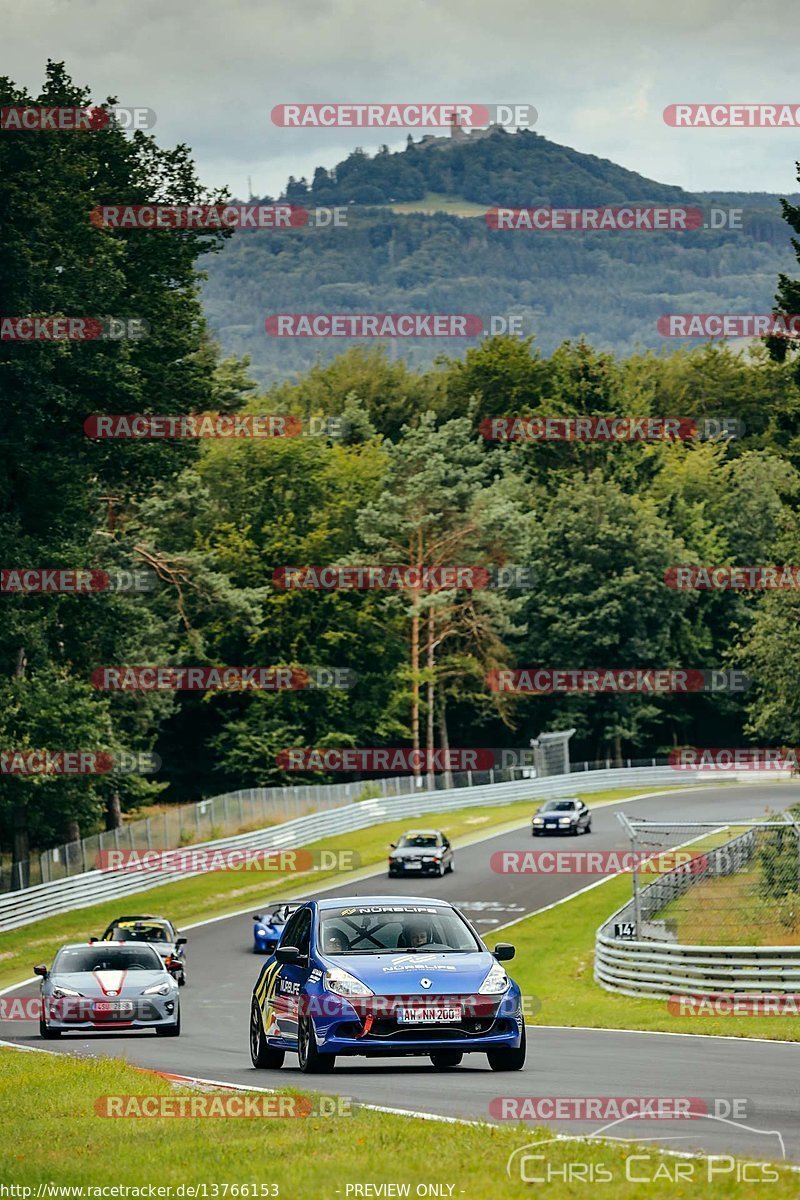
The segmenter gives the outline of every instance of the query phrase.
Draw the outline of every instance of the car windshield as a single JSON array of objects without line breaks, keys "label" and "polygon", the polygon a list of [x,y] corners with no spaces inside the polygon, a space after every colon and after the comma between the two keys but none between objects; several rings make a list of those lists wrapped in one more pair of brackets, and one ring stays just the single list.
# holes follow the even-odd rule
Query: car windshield
[{"label": "car windshield", "polygon": [[323,952],[333,954],[378,954],[390,952],[474,952],[484,949],[460,916],[451,908],[441,906],[386,904],[324,909],[321,914],[320,929],[320,947]]},{"label": "car windshield", "polygon": [[133,948],[104,946],[99,943],[91,947],[68,948],[59,952],[53,966],[53,973],[65,974],[91,972],[107,970],[120,971],[154,971],[163,969],[161,960],[155,950],[146,946]]},{"label": "car windshield", "polygon": [[171,932],[165,923],[124,922],[113,926],[106,935],[105,940],[116,941],[130,941],[166,943],[172,941]]},{"label": "car windshield", "polygon": [[544,804],[541,810],[543,812],[565,812],[574,811],[576,805],[574,801],[570,800],[550,800]]},{"label": "car windshield", "polygon": [[402,835],[398,844],[399,848],[433,848],[437,846],[438,840],[436,834],[409,833]]}]

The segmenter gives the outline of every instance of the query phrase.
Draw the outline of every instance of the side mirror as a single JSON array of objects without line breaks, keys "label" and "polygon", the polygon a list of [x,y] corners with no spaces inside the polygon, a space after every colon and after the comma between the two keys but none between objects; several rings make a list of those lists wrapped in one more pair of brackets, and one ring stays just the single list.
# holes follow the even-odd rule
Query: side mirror
[{"label": "side mirror", "polygon": [[391,849],[393,849],[397,848],[397,844],[395,843],[391,843],[390,846]]},{"label": "side mirror", "polygon": [[262,918],[260,914],[255,914],[252,919],[259,922],[263,919]]},{"label": "side mirror", "polygon": [[48,974],[49,974],[47,966],[44,964],[38,964],[33,967],[34,974],[43,978],[47,978]]},{"label": "side mirror", "polygon": [[92,937],[89,939],[89,943],[92,944],[96,943],[99,939],[96,937]]},{"label": "side mirror", "polygon": [[275,957],[277,961],[283,964],[292,964],[297,963],[301,956],[299,948],[291,946],[278,947],[275,951]]},{"label": "side mirror", "polygon": [[177,938],[175,943],[176,947],[179,947],[187,944],[187,938],[182,936]]},{"label": "side mirror", "polygon": [[497,961],[506,961],[515,957],[515,948],[512,944],[504,943],[498,943],[495,947],[493,953]]}]

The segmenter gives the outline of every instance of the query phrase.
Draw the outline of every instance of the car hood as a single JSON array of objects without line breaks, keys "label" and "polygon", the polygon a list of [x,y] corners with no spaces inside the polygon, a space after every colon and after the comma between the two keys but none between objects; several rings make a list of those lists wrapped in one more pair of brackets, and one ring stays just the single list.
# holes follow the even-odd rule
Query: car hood
[{"label": "car hood", "polygon": [[331,965],[340,967],[363,982],[376,994],[391,995],[471,994],[478,991],[496,960],[489,952],[449,953],[409,953],[401,950],[383,955],[354,955],[326,956]]},{"label": "car hood", "polygon": [[75,990],[88,997],[130,997],[137,996],[147,987],[168,981],[169,977],[163,970],[143,971],[104,970],[95,972],[85,972],[51,975],[46,982],[56,987],[61,986]]},{"label": "car hood", "polygon": [[546,821],[556,821],[563,817],[574,817],[578,814],[574,811],[559,811],[545,812],[539,811],[534,815],[541,817]]}]

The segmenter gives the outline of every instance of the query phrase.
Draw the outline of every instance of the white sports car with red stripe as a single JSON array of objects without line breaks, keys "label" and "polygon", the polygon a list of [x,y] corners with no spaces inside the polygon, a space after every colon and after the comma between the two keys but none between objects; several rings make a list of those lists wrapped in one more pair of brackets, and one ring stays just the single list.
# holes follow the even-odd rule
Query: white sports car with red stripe
[{"label": "white sports car with red stripe", "polygon": [[180,1009],[178,985],[153,947],[147,944],[96,942],[63,946],[58,953],[50,970],[43,964],[34,967],[34,972],[41,977],[42,1011],[40,1019],[40,1033],[43,1038],[55,1038],[66,1032],[108,1031],[153,1028],[160,1036],[178,1036],[180,1032]]}]

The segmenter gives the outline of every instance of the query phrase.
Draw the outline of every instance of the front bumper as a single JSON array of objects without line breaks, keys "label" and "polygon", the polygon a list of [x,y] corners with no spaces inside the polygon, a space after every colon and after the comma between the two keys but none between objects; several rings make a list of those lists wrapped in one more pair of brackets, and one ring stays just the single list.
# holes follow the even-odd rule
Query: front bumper
[{"label": "front bumper", "polygon": [[545,834],[570,834],[578,827],[577,822],[568,826],[559,826],[552,823],[546,825],[532,826],[532,832],[534,835]]},{"label": "front bumper", "polygon": [[[455,1022],[420,1025],[401,1022],[392,1007],[392,998],[378,998],[355,1007],[346,1001],[341,1001],[339,1012],[334,1016],[312,1016],[319,1050],[323,1053],[382,1056],[428,1054],[444,1047],[464,1052],[485,1051],[500,1047],[519,1048],[523,1025],[520,994],[515,988],[500,996],[451,996],[445,1003],[462,1005],[463,1017]],[[405,997],[405,1005],[422,1003],[426,996]]]},{"label": "front bumper", "polygon": [[98,1002],[87,998],[81,1003],[74,1001],[71,1006],[62,1001],[44,999],[44,1021],[48,1029],[61,1031],[133,1029],[175,1025],[179,1018],[179,1002],[177,998],[156,996],[121,1000],[116,1008],[106,1011],[97,1008]]},{"label": "front bumper", "polygon": [[402,861],[394,863],[391,863],[389,867],[389,875],[405,876],[438,875],[442,866],[442,862],[419,862],[419,865],[411,866]]}]

